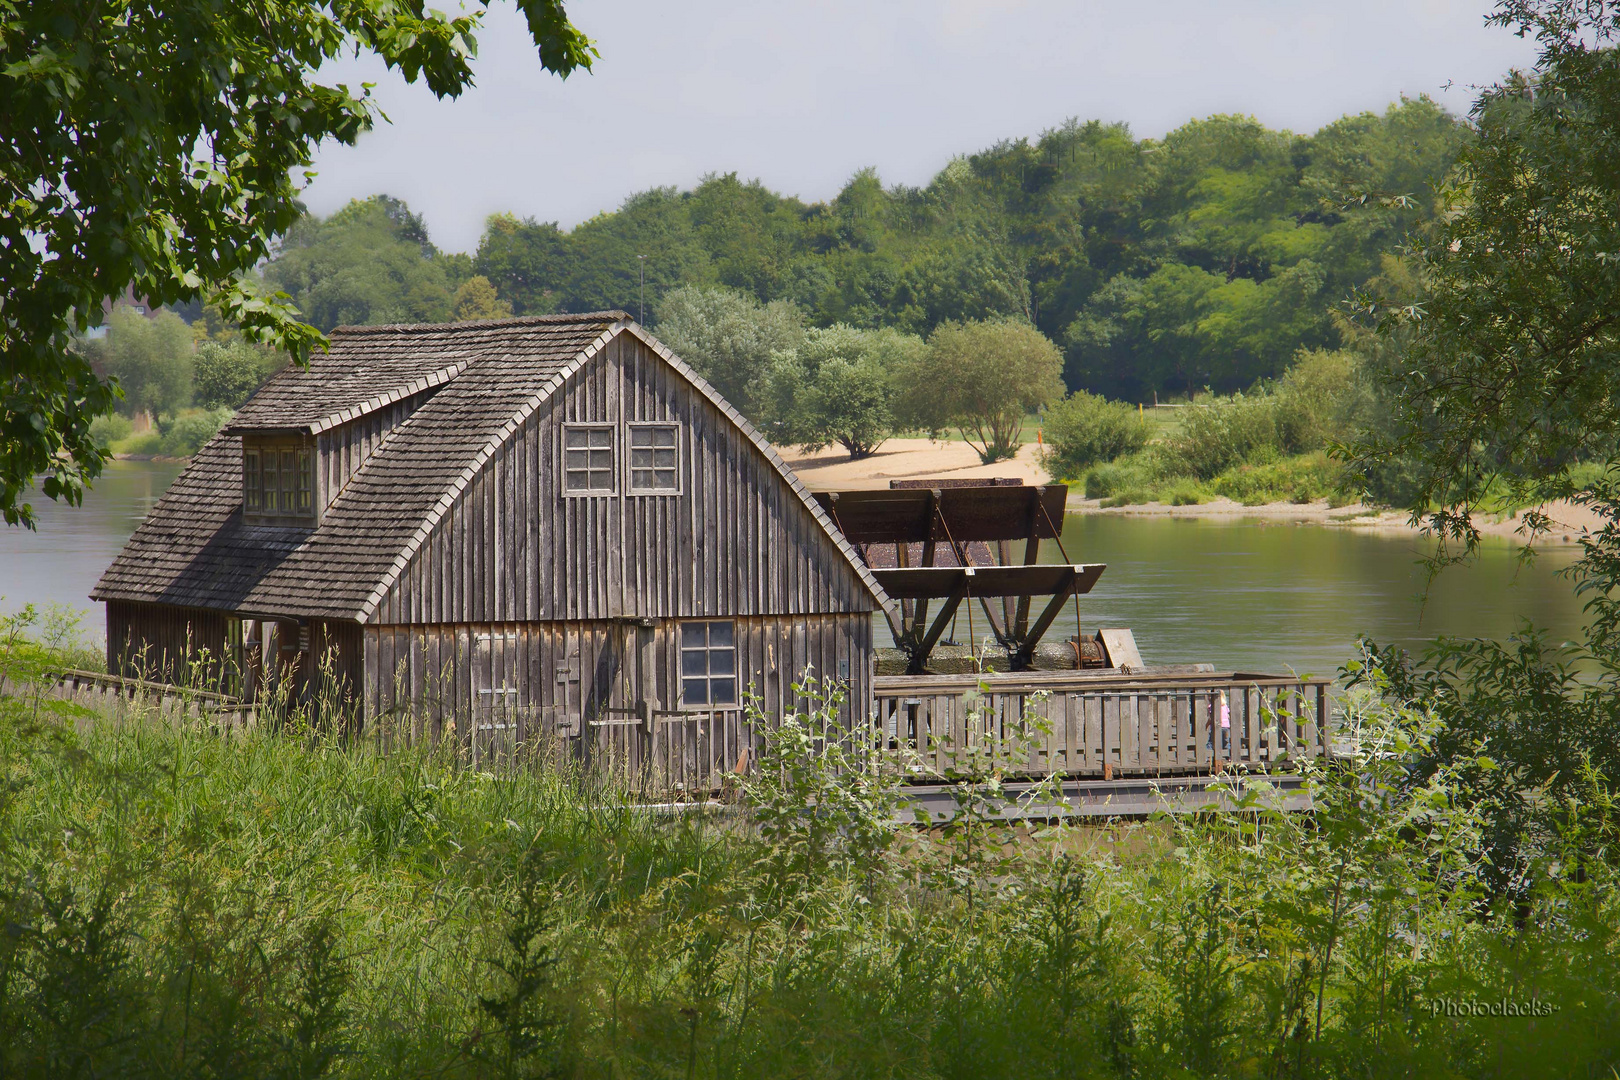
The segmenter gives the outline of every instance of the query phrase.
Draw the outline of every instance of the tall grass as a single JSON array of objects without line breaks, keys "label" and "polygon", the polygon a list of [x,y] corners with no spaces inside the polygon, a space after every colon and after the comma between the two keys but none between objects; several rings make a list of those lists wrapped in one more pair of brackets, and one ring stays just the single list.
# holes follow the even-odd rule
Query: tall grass
[{"label": "tall grass", "polygon": [[[737,816],[655,817],[617,789],[558,762],[496,775],[469,768],[449,749],[393,747],[254,728],[223,738],[198,725],[132,714],[116,723],[10,683],[0,703],[0,1073],[7,1076],[1180,1077],[1608,1076],[1620,1059],[1620,967],[1610,800],[1598,776],[1584,775],[1580,800],[1552,816],[1526,901],[1508,911],[1484,887],[1480,820],[1458,796],[1455,770],[1440,768],[1413,784],[1410,766],[1443,735],[1433,715],[1388,703],[1372,688],[1348,700],[1352,758],[1310,776],[1316,810],[1296,815],[1272,809],[1264,784],[1231,781],[1240,812],[1087,828],[1006,823],[1002,765],[1027,749],[983,743],[952,758],[944,776],[958,810],[931,831],[897,825],[911,763],[839,729],[831,690],[802,683],[803,714],[783,718]],[[1547,1010],[1535,1019],[1445,1015],[1444,1004],[1508,1000]]]}]

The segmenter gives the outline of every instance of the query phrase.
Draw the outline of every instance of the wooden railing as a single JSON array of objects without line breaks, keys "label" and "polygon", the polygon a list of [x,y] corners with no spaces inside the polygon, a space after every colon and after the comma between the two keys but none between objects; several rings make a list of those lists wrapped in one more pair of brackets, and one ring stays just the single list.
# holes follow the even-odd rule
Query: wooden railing
[{"label": "wooden railing", "polygon": [[875,681],[875,717],[880,741],[914,750],[929,769],[945,773],[957,754],[995,743],[1020,749],[1020,758],[1007,764],[1010,773],[1096,777],[1208,774],[1238,768],[1253,772],[1270,771],[1302,758],[1324,756],[1332,752],[1331,680],[1229,673],[1165,676],[1026,672],[1000,675],[878,677]]},{"label": "wooden railing", "polygon": [[214,691],[183,687],[168,683],[77,669],[65,669],[52,673],[56,696],[85,705],[111,707],[115,714],[131,703],[138,702],[163,714],[184,714],[233,725],[245,723],[252,718],[253,706],[235,697]]}]

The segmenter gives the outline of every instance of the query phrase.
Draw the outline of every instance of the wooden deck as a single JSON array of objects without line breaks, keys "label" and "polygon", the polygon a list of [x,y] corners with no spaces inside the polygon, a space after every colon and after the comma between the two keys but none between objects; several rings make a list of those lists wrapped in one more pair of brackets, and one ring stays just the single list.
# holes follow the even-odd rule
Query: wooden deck
[{"label": "wooden deck", "polygon": [[[1066,672],[1024,672],[977,676],[880,676],[875,679],[875,716],[891,746],[914,749],[936,772],[946,772],[958,748],[1000,741],[1003,745],[1022,735],[1029,750],[1027,760],[1011,765],[1015,773],[1112,780],[1116,778],[1209,775],[1229,771],[1268,772],[1300,759],[1326,756],[1332,749],[1331,680],[1224,672],[1167,675]],[[1030,717],[1040,717],[1048,731],[1033,730]]]}]

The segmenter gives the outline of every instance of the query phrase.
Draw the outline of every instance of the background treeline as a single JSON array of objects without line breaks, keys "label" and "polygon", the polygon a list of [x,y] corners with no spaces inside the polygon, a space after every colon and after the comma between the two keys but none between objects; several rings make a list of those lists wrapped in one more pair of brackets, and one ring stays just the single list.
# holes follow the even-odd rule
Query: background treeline
[{"label": "background treeline", "polygon": [[[925,336],[941,323],[1003,317],[1025,318],[1063,349],[1065,384],[1135,401],[1204,388],[1230,391],[1282,373],[1299,349],[1340,345],[1332,309],[1380,270],[1381,258],[1433,213],[1435,188],[1468,138],[1468,126],[1426,98],[1335,121],[1311,136],[1274,131],[1247,117],[1219,116],[1189,123],[1159,140],[1134,138],[1126,125],[1073,121],[1034,140],[1017,139],[953,161],[924,187],[885,187],[875,171],[862,170],[829,202],[808,204],[729,174],[708,177],[693,190],[654,188],[574,228],[496,214],[471,257],[438,252],[419,219],[394,199],[359,202],[325,220],[308,219],[288,236],[264,277],[290,294],[315,325],[449,319],[455,314],[458,290],[477,276],[494,285],[493,302],[521,314],[641,307],[643,268],[648,322],[656,325],[669,292],[684,286],[724,286],[761,302],[792,301],[812,326],[885,327]],[[1399,194],[1399,201],[1361,199],[1366,193]]]},{"label": "background treeline", "polygon": [[[730,175],[710,176],[690,192],[658,187],[572,229],[495,214],[473,255],[440,251],[418,215],[389,195],[355,201],[328,218],[306,217],[282,238],[276,256],[260,268],[266,286],[286,292],[314,326],[455,320],[620,307],[640,314],[778,443],[840,446],[861,457],[896,432],[957,430],[989,460],[1010,456],[1033,431],[1025,414],[1058,405],[1050,469],[1114,499],[1242,494],[1212,483],[1226,470],[1314,451],[1377,417],[1356,385],[1367,358],[1315,367],[1340,373],[1306,438],[1233,410],[1197,416],[1187,435],[1205,444],[1141,458],[1145,436],[1105,437],[1086,425],[1103,414],[1061,400],[1066,390],[1133,402],[1239,391],[1262,395],[1302,356],[1365,347],[1341,313],[1353,292],[1399,277],[1402,238],[1432,220],[1441,184],[1471,128],[1423,98],[1340,120],[1309,136],[1271,130],[1249,118],[1222,116],[1191,122],[1160,140],[1137,140],[1123,124],[1077,123],[954,160],[925,187],[885,187],[872,170],[859,171],[830,202],[808,204]],[[117,324],[99,353],[101,369],[120,376],[127,412],[163,419],[186,406],[233,407],[246,397],[247,374],[232,376],[230,395],[204,387],[198,359],[173,348],[168,365],[125,363]],[[1296,477],[1239,484],[1249,497],[1319,495],[1334,482],[1323,458]],[[200,342],[230,335],[202,310],[188,312]],[[1097,478],[1090,473],[1124,456],[1128,467]],[[1223,444],[1237,449],[1217,468],[1209,453]]]}]

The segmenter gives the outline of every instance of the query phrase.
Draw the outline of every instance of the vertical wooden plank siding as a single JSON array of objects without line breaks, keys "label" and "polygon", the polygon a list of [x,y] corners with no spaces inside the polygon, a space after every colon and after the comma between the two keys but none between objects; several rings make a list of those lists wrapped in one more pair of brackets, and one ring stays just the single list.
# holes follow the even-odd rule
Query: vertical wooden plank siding
[{"label": "vertical wooden plank siding", "polygon": [[225,668],[227,615],[222,612],[160,604],[110,600],[106,606],[108,672],[128,677],[140,677],[160,681],[184,681],[192,663],[206,659],[201,674],[210,681],[217,681]]},{"label": "vertical wooden plank siding", "polygon": [[[688,708],[679,700],[679,620],[661,620],[646,632],[631,624],[594,621],[547,623],[472,623],[426,627],[371,625],[361,628],[367,713],[387,717],[393,731],[429,735],[452,722],[459,741],[475,730],[490,695],[481,700],[479,690],[510,689],[522,730],[536,738],[567,740],[589,759],[607,759],[634,772],[651,768],[660,782],[705,790],[736,765],[744,748],[757,761],[760,734],[747,726],[742,707]],[[735,619],[739,685],[759,698],[764,713],[771,719],[810,707],[792,691],[808,663],[818,677],[837,678],[839,658],[871,654],[871,620],[862,614],[781,617],[747,617]],[[849,664],[839,718],[847,725],[867,719],[872,690],[869,664]],[[613,710],[632,710],[641,694],[650,695],[659,714],[650,743],[639,724]],[[643,670],[637,632],[650,633],[652,667]],[[506,642],[496,662],[479,640]]]},{"label": "vertical wooden plank siding", "polygon": [[[673,618],[870,612],[876,607],[857,574],[782,478],[726,415],[640,342],[623,334],[567,381],[494,452],[410,561],[379,606],[378,621],[428,625],[461,622],[558,622],[623,618]],[[619,489],[609,496],[568,496],[562,490],[563,425],[577,422],[615,425]],[[629,495],[629,424],[665,421],[679,425],[679,493]]]}]

